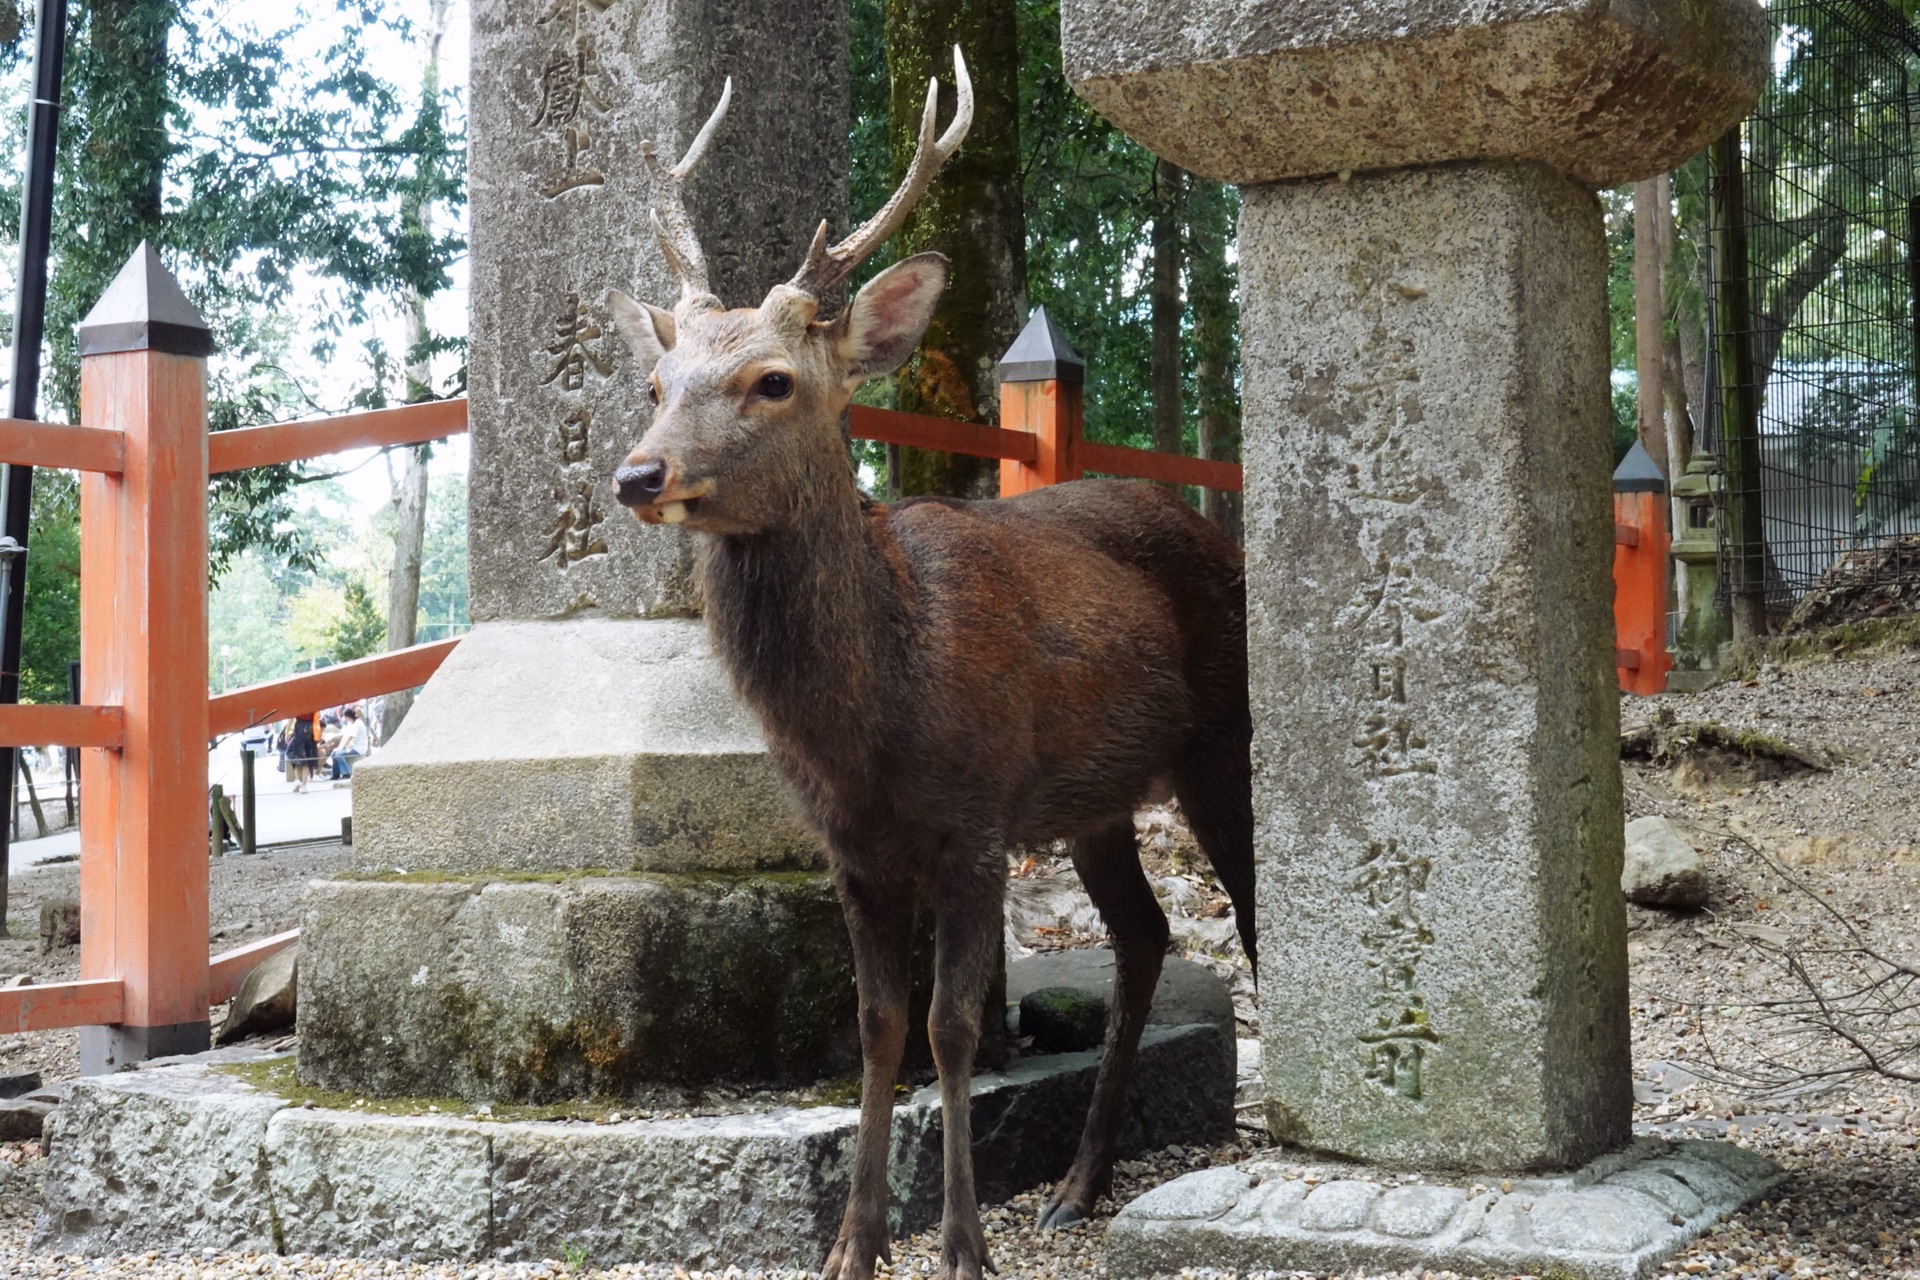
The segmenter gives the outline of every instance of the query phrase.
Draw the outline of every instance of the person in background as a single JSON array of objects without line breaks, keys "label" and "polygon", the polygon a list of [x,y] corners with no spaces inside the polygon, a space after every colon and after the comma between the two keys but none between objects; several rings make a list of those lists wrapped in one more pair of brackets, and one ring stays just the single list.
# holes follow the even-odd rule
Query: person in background
[{"label": "person in background", "polygon": [[308,713],[295,717],[291,726],[286,751],[286,777],[295,792],[305,792],[307,782],[311,781],[319,764],[319,752],[314,730],[318,713]]},{"label": "person in background", "polygon": [[335,779],[351,782],[353,762],[367,755],[370,741],[367,723],[359,707],[350,705],[345,711],[338,742],[331,755]]}]

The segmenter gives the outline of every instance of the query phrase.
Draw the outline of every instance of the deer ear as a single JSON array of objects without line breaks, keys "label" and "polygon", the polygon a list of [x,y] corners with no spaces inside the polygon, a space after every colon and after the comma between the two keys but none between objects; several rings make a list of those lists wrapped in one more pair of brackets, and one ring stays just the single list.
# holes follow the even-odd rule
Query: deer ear
[{"label": "deer ear", "polygon": [[942,254],[931,252],[917,254],[889,267],[864,286],[834,326],[834,344],[850,379],[855,381],[889,373],[901,365],[924,335],[947,279],[948,261]]},{"label": "deer ear", "polygon": [[675,345],[676,327],[672,313],[651,305],[637,302],[621,292],[609,290],[607,302],[616,327],[640,361],[642,376],[650,372],[659,359]]}]

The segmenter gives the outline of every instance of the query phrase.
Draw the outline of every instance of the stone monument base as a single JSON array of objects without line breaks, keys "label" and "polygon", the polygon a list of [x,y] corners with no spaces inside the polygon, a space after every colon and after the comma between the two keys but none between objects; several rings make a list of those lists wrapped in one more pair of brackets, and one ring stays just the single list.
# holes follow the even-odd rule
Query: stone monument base
[{"label": "stone monument base", "polygon": [[[301,1080],[307,1086],[380,1096],[458,1097],[476,1102],[544,1102],[593,1097],[624,1097],[649,1084],[777,1086],[859,1075],[861,1061],[852,952],[838,900],[826,873],[709,873],[525,876],[509,880],[435,873],[423,878],[324,881],[311,886],[304,922],[300,988]],[[914,956],[908,1069],[932,1064],[924,1029],[932,988],[932,919],[924,912]],[[1004,1060],[1003,993],[997,979],[990,991],[977,1060],[984,1068]]]},{"label": "stone monument base", "polygon": [[[675,1261],[689,1267],[818,1268],[837,1230],[851,1176],[858,1111],[845,1106],[767,1108],[686,1118],[618,1119],[617,1104],[571,1107],[572,1120],[490,1118],[419,1099],[378,1110],[302,1093],[284,1056],[241,1063],[194,1062],[77,1080],[48,1121],[48,1154],[34,1250],[66,1254],[223,1251],[427,1260],[557,1260],[582,1249],[594,1266]],[[1097,1070],[1098,1052],[1027,1057],[973,1081],[972,1126],[981,1199],[991,1203],[1063,1175],[1073,1157]],[[1147,1029],[1120,1146],[1124,1156],[1173,1144],[1211,1145],[1233,1134],[1234,1046],[1211,1024]],[[896,1108],[892,1147],[893,1231],[897,1235],[930,1227],[940,1218],[942,1133],[938,1089],[929,1085]]]},{"label": "stone monument base", "polygon": [[354,770],[355,851],[362,860],[384,869],[539,873],[591,869],[663,871],[811,869],[825,865],[820,843],[801,823],[751,714],[739,703],[698,618],[622,619],[586,617],[557,621],[495,621],[475,626],[425,686],[390,744]]},{"label": "stone monument base", "polygon": [[1727,1213],[1771,1188],[1785,1176],[1769,1159],[1729,1143],[1641,1137],[1628,1147],[1566,1175],[1504,1178],[1492,1175],[1427,1177],[1327,1162],[1258,1161],[1188,1174],[1138,1198],[1114,1217],[1107,1234],[1107,1273],[1130,1280],[1202,1266],[1222,1270],[1377,1272],[1405,1270],[1585,1277],[1594,1280],[1633,1280],[1655,1274],[1660,1263]]}]

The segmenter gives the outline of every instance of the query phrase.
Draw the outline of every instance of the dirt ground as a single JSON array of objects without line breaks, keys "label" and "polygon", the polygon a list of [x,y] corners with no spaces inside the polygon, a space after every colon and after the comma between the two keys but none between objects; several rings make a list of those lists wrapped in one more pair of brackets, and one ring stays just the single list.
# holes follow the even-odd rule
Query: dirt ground
[{"label": "dirt ground", "polygon": [[[1920,980],[1920,651],[1799,661],[1700,693],[1624,702],[1623,729],[1656,731],[1669,751],[1623,764],[1629,818],[1657,814],[1679,823],[1706,860],[1711,896],[1700,911],[1628,910],[1637,1125],[1650,1132],[1724,1136],[1768,1153],[1788,1168],[1790,1180],[1667,1264],[1663,1273],[1860,1280],[1920,1280],[1920,994],[1908,994]],[[1098,1220],[1045,1236],[1030,1227],[1044,1188],[986,1211],[990,1251],[1005,1276],[1100,1276],[1103,1219],[1127,1199],[1182,1171],[1261,1154],[1268,1140],[1250,1125],[1237,1143],[1209,1151],[1172,1149],[1122,1164]],[[259,1258],[123,1259],[106,1265],[29,1256],[25,1249],[37,1150],[30,1143],[0,1147],[0,1204],[0,1273],[234,1275],[266,1273],[559,1276],[564,1265],[395,1268],[390,1264]],[[1243,1038],[1258,1036],[1258,1014],[1227,906],[1173,810],[1147,811],[1139,824],[1148,870],[1173,922],[1173,951],[1208,964],[1232,983]],[[213,872],[215,945],[264,936],[296,924],[303,885],[347,857],[337,848],[222,859]],[[1063,859],[1042,853],[1014,867],[1006,934],[1012,952],[1098,944],[1104,933]],[[37,869],[13,878],[12,941],[0,943],[0,977],[25,972],[44,980],[74,973],[73,952],[38,953],[38,901],[74,893],[72,865]],[[73,1072],[71,1036],[0,1038],[0,1075],[38,1066],[52,1081]],[[938,1250],[930,1234],[899,1247],[890,1275],[929,1274]],[[665,1265],[615,1268],[609,1275],[687,1276]],[[1862,1070],[1870,1060],[1910,1081]]]}]

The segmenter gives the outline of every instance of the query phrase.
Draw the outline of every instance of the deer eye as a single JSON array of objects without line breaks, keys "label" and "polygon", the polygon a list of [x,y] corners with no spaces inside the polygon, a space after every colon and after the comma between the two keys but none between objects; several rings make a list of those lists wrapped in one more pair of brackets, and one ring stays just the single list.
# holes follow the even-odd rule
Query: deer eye
[{"label": "deer eye", "polygon": [[764,375],[756,382],[755,391],[761,397],[772,400],[779,400],[788,397],[793,389],[793,378],[785,373],[772,372]]},{"label": "deer eye", "polygon": [[660,402],[660,392],[657,384],[649,382],[647,386],[647,393],[650,404],[657,406]]}]

